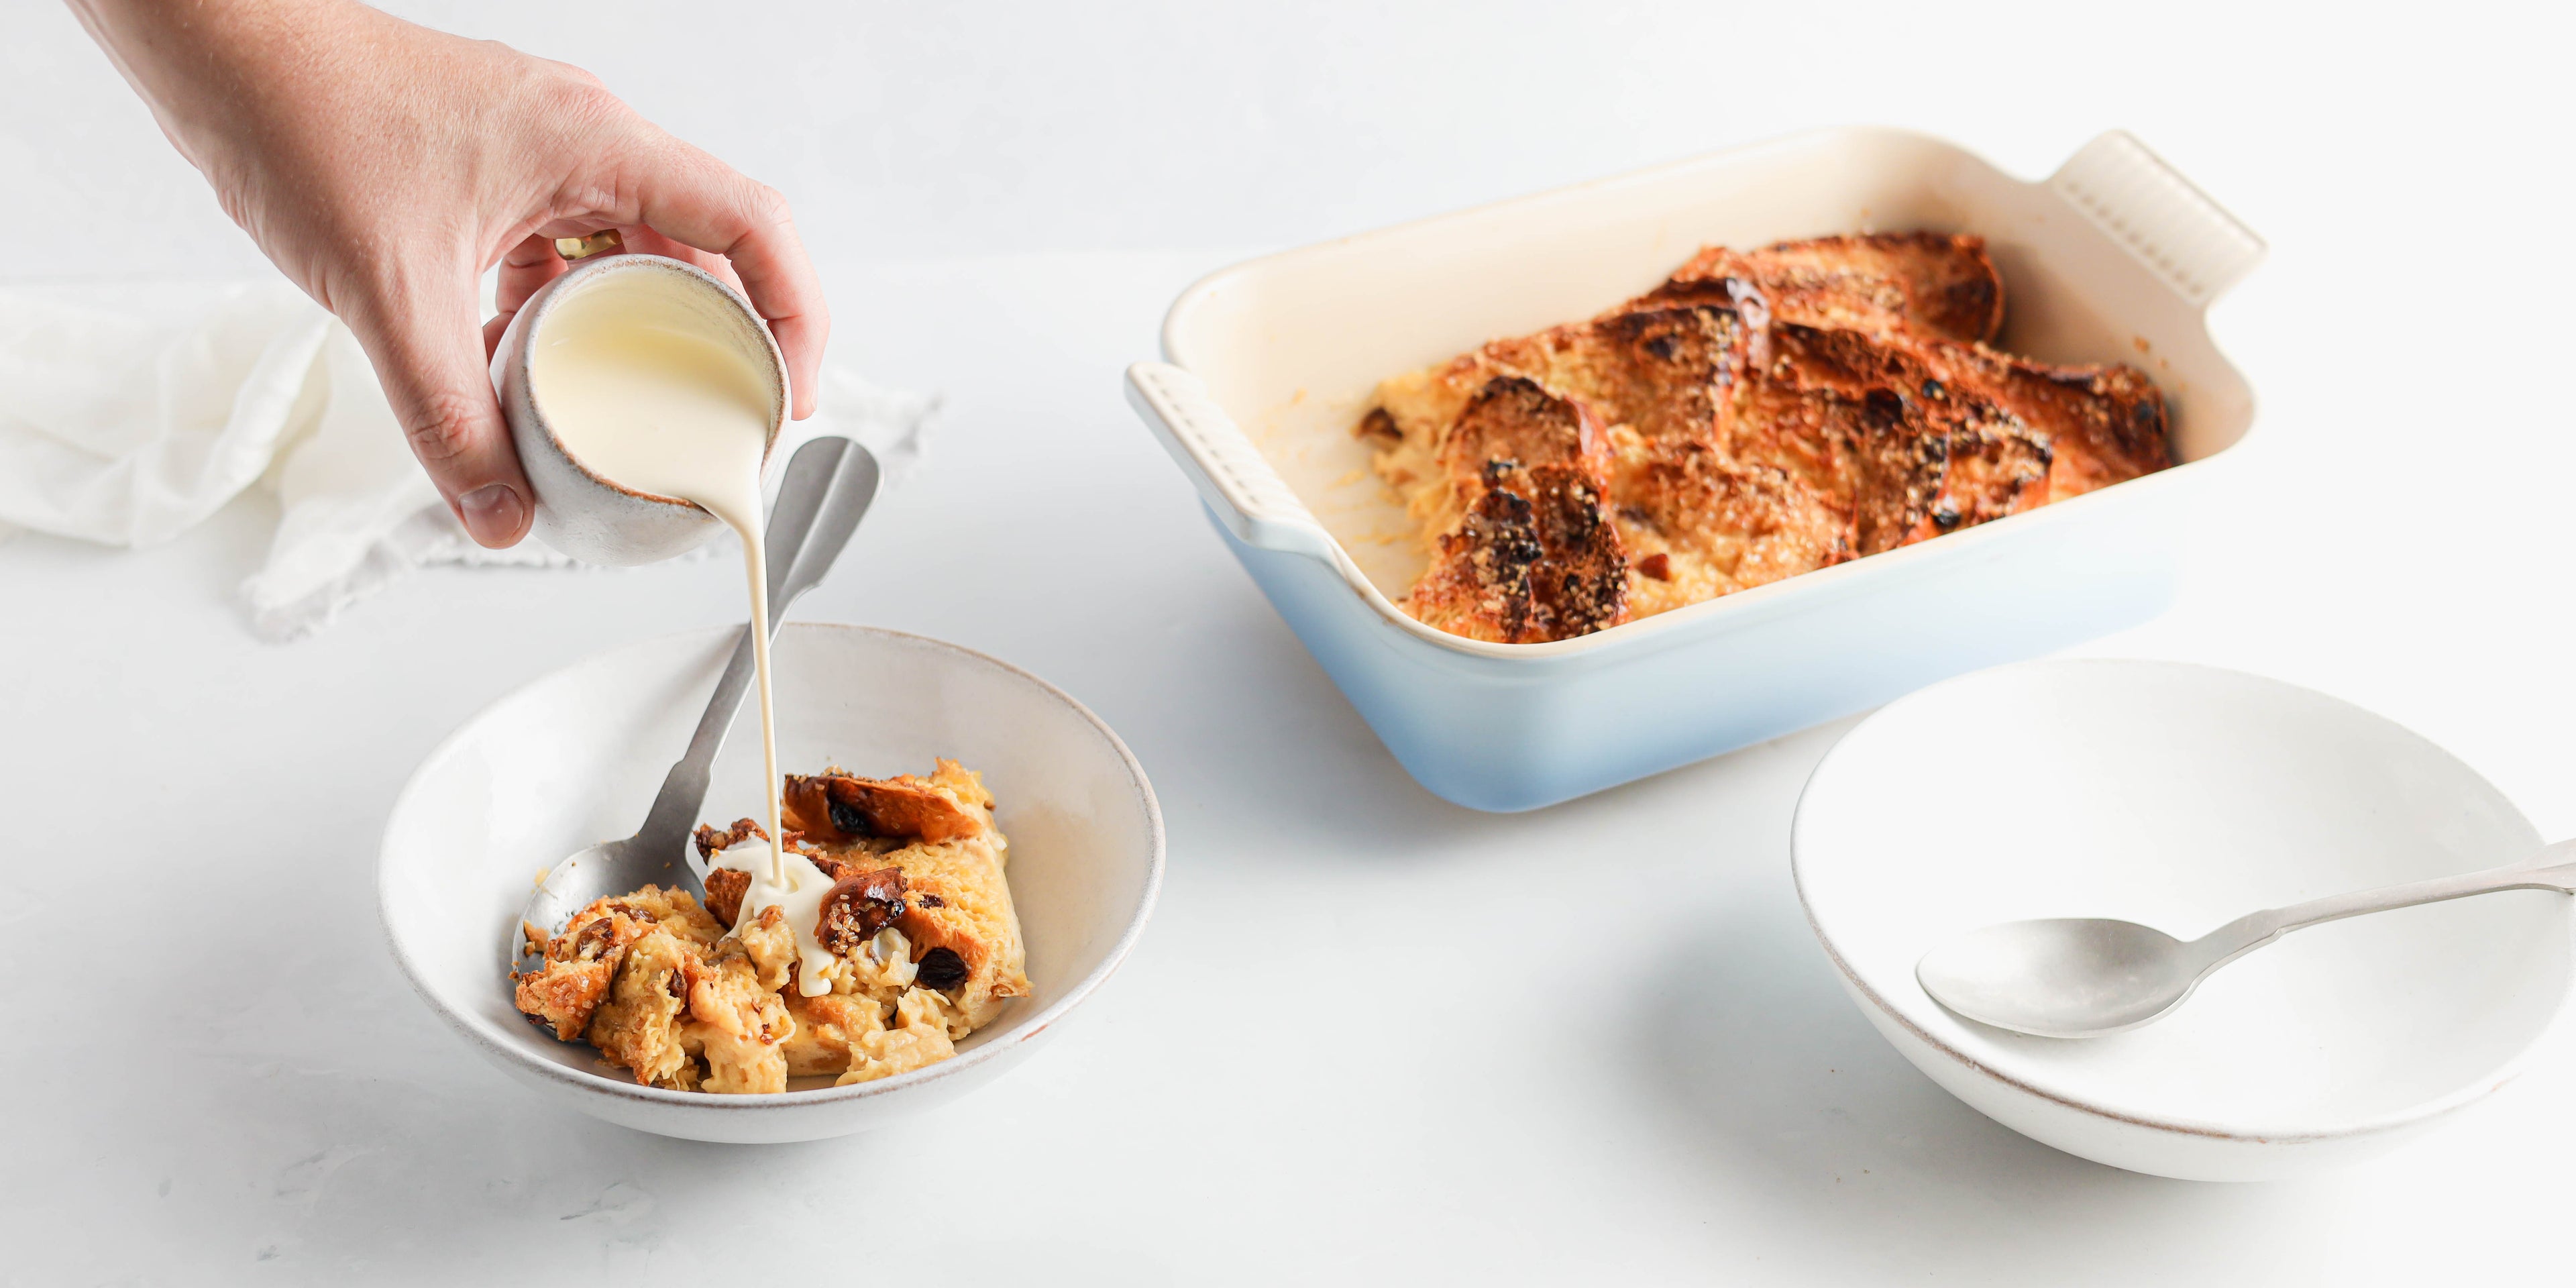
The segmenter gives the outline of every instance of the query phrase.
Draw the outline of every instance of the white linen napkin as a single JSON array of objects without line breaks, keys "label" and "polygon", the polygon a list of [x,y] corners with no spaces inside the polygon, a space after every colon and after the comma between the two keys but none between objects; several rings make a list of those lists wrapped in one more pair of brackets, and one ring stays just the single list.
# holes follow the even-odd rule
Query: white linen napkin
[{"label": "white linen napkin", "polygon": [[[433,564],[568,566],[572,561],[532,540],[503,552],[484,549],[467,538],[412,457],[362,351],[344,326],[285,282],[217,284],[161,283],[0,288],[0,537],[13,525],[111,545],[142,547],[175,538],[254,485],[273,488],[282,514],[265,565],[239,588],[251,625],[261,637],[280,642],[316,631],[350,604],[416,568]],[[937,399],[879,389],[844,368],[826,365],[821,383],[822,415],[789,425],[782,454],[821,433],[855,437],[877,453],[889,488],[920,463]]]}]

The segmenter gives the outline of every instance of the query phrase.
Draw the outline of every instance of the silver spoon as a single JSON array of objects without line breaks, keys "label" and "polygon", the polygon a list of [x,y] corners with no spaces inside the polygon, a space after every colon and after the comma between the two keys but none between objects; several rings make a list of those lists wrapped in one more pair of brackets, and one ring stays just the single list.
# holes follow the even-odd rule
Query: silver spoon
[{"label": "silver spoon", "polygon": [[1961,935],[1926,954],[1916,966],[1917,981],[1934,1000],[1963,1018],[2021,1033],[2054,1038],[2096,1037],[2141,1027],[2175,1010],[2212,972],[2298,928],[2360,915],[2506,890],[2542,889],[2576,894],[2576,840],[2547,846],[2528,859],[2506,867],[2342,894],[2249,914],[2187,943],[2137,923],[2105,919],[2043,919],[2000,923]]},{"label": "silver spoon", "polygon": [[[709,789],[712,763],[754,678],[753,637],[748,623],[682,758],[672,766],[639,831],[632,837],[591,846],[554,865],[522,913],[523,922],[551,932],[596,898],[634,891],[648,883],[685,889],[703,901],[702,878],[687,861],[688,841]],[[826,575],[873,500],[880,484],[880,465],[865,447],[846,438],[822,437],[799,448],[787,467],[767,526],[769,629],[773,637],[787,608]],[[516,970],[536,970],[543,964],[514,925],[508,953]]]}]

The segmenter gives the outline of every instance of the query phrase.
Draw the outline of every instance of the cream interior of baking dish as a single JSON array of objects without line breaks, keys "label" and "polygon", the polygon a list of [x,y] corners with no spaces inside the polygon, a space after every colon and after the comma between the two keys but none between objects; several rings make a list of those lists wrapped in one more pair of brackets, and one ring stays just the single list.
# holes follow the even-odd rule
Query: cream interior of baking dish
[{"label": "cream interior of baking dish", "polygon": [[[2134,363],[2155,378],[2169,402],[2178,459],[2198,462],[2237,443],[2252,421],[2251,391],[2208,338],[2204,307],[2262,255],[2261,244],[2124,133],[2102,135],[2046,181],[2021,182],[1949,143],[1893,130],[1847,129],[1811,134],[1357,236],[1250,262],[1202,280],[1173,306],[1163,336],[1168,358],[1194,374],[1380,593],[1400,600],[1426,565],[1419,534],[1351,431],[1380,380],[1500,338],[1582,319],[1655,285],[1705,243],[1744,246],[1831,233],[1923,229],[1984,235],[2004,282],[2008,306],[2001,348],[2049,361]],[[1983,527],[2027,524],[2088,500],[2081,497]],[[1680,611],[1718,609],[1724,599]]]}]

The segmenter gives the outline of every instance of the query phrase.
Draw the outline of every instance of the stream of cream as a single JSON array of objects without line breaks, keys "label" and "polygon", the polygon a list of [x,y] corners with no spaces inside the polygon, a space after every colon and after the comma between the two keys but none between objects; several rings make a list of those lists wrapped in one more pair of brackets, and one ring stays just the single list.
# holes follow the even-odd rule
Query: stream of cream
[{"label": "stream of cream", "polygon": [[[657,272],[631,271],[602,277],[551,307],[530,349],[530,381],[537,408],[566,450],[594,474],[636,491],[694,502],[732,528],[742,540],[752,622],[766,625],[768,614],[760,470],[776,397],[765,355],[750,349],[694,280]],[[754,877],[737,925],[748,923],[765,907],[778,904],[788,915],[807,967],[800,973],[807,992],[830,990],[820,966],[832,958],[814,942],[814,909],[830,884],[813,864],[775,844],[783,834],[769,633],[753,631],[765,774],[767,861],[755,867],[735,860]]]}]

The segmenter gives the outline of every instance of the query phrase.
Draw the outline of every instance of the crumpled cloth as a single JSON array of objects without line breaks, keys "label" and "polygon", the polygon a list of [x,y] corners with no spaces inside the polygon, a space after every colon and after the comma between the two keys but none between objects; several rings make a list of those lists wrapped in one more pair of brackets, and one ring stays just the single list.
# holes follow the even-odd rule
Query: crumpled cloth
[{"label": "crumpled cloth", "polygon": [[[0,288],[0,538],[15,526],[116,546],[141,547],[171,540],[254,486],[274,490],[281,517],[264,566],[240,585],[240,600],[257,634],[279,642],[317,631],[349,605],[419,567],[433,564],[567,566],[574,562],[532,540],[508,550],[485,550],[465,534],[413,458],[362,351],[348,329],[288,283],[274,281],[224,284],[172,282]],[[823,412],[782,434],[777,460],[817,434],[857,438],[878,455],[889,489],[920,464],[937,399],[878,388],[842,367],[826,364],[819,392]]]}]

